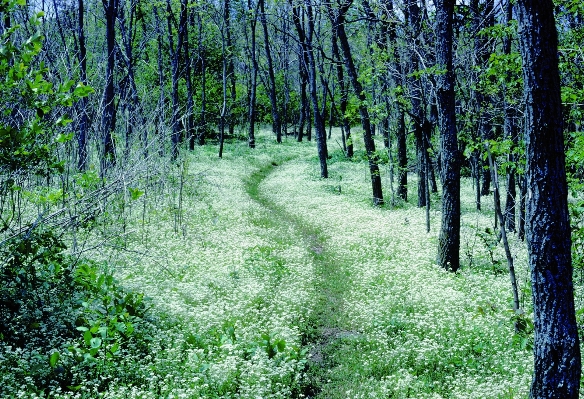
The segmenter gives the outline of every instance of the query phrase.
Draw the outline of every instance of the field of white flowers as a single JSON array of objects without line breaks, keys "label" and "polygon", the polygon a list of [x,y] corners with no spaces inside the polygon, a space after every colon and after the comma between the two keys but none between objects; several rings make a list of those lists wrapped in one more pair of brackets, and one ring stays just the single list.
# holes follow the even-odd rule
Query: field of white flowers
[{"label": "field of white flowers", "polygon": [[[149,355],[104,360],[102,381],[87,381],[72,392],[58,391],[37,394],[57,398],[385,398],[527,398],[532,369],[530,326],[522,334],[515,334],[511,291],[503,251],[492,232],[494,221],[491,200],[484,199],[483,212],[475,212],[471,182],[464,182],[461,248],[462,268],[456,275],[442,270],[434,264],[440,218],[439,197],[432,197],[431,232],[426,234],[425,210],[415,207],[415,176],[410,175],[410,202],[379,208],[371,207],[368,168],[365,160],[345,160],[331,148],[330,179],[319,179],[316,152],[312,144],[289,141],[277,146],[267,134],[252,151],[242,142],[228,144],[223,159],[217,158],[214,147],[199,149],[181,160],[183,187],[176,181],[165,184],[164,195],[152,200],[147,192],[134,207],[137,217],[129,229],[124,250],[101,248],[91,256],[107,263],[122,285],[150,297],[151,323],[156,326],[148,339]],[[510,235],[525,312],[530,313],[525,244]],[[386,197],[390,197],[388,165],[382,167]],[[22,389],[20,397],[34,397]]]}]

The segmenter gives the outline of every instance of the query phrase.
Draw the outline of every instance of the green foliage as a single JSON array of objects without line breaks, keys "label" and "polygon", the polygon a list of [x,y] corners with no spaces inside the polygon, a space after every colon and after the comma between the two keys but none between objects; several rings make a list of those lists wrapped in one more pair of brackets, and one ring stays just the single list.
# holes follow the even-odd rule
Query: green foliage
[{"label": "green foliage", "polygon": [[[70,107],[78,99],[93,93],[93,89],[80,83],[76,85],[74,81],[70,80],[56,87],[47,80],[48,70],[43,63],[35,65],[35,59],[41,52],[43,37],[38,31],[22,43],[17,43],[17,33],[22,29],[18,24],[4,32],[1,37],[2,45],[0,49],[0,74],[6,77],[0,84],[0,96],[3,100],[4,107],[0,116],[0,170],[4,173],[28,171],[46,176],[52,173],[59,173],[63,171],[63,163],[54,158],[54,147],[71,140],[72,134],[55,133],[73,121],[61,111],[53,112],[61,107]],[[42,17],[42,12],[30,21],[33,28],[38,28],[39,23],[37,18]],[[9,10],[15,10],[17,3],[12,1],[3,4]]]}]

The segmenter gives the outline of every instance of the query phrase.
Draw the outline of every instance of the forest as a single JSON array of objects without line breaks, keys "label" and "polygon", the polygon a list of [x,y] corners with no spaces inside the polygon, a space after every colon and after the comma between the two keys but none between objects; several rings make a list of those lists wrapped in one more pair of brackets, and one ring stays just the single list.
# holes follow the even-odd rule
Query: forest
[{"label": "forest", "polygon": [[581,348],[584,326],[584,3],[579,0],[104,0],[0,0],[0,398],[419,398],[424,399],[581,398]]}]

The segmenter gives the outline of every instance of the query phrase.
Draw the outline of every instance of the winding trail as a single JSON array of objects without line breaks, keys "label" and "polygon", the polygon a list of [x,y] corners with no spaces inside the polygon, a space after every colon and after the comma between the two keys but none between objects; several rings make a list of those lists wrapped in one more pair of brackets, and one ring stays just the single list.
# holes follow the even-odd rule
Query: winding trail
[{"label": "winding trail", "polygon": [[310,354],[305,376],[302,383],[302,397],[308,398],[329,397],[324,388],[329,392],[331,382],[326,372],[335,364],[335,353],[341,346],[335,345],[335,341],[358,334],[344,328],[346,320],[343,297],[349,288],[349,275],[342,263],[327,246],[327,236],[326,232],[282,208],[260,190],[261,183],[283,162],[290,159],[278,159],[262,166],[249,177],[245,183],[245,189],[249,196],[265,210],[265,217],[270,218],[279,224],[289,224],[295,233],[291,240],[296,240],[309,250],[316,276],[315,281],[316,304],[303,330],[302,345],[310,349]]}]

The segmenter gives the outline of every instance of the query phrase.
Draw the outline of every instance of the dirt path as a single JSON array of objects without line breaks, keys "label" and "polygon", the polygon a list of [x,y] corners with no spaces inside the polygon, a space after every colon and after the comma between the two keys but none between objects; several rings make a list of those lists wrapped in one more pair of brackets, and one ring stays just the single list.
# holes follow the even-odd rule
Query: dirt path
[{"label": "dirt path", "polygon": [[303,397],[314,398],[328,398],[331,382],[328,378],[327,372],[335,363],[335,351],[343,346],[335,345],[336,341],[359,335],[342,327],[346,324],[343,296],[350,288],[348,274],[343,267],[343,263],[327,246],[327,236],[325,232],[279,206],[260,190],[260,184],[265,179],[279,166],[280,162],[273,161],[254,172],[246,182],[246,190],[250,197],[265,209],[265,216],[273,219],[280,224],[289,224],[294,232],[290,240],[303,241],[302,245],[308,248],[316,275],[315,281],[316,305],[312,312],[308,321],[304,327],[302,344],[310,350],[310,355],[302,385]]}]

